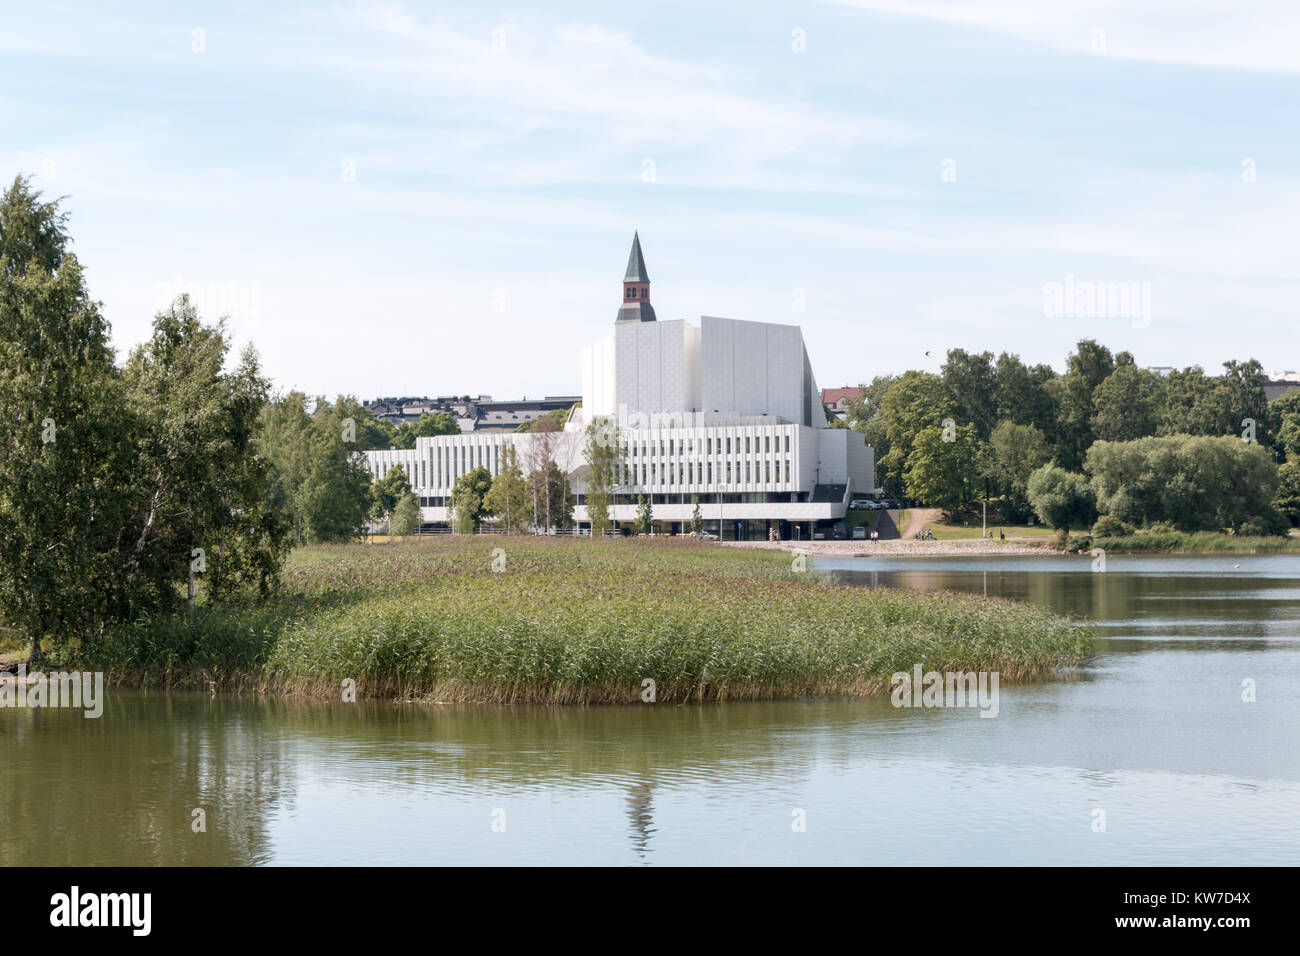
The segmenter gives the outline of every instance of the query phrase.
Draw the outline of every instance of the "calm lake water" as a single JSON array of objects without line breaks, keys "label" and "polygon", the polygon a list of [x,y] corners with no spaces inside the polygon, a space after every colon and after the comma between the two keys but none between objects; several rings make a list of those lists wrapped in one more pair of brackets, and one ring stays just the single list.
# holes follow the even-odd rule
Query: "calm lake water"
[{"label": "calm lake water", "polygon": [[[0,710],[0,864],[699,864],[1297,864],[1300,854],[1300,557],[1265,557],[1110,558],[1106,573],[1092,573],[1089,557],[823,560],[816,566],[855,586],[961,589],[1024,600],[1095,620],[1102,636],[1098,655],[1068,681],[1001,688],[998,717],[984,720],[976,710],[894,709],[887,700],[569,709],[306,703],[111,690],[102,719],[86,720],[77,712]],[[193,809],[206,811],[206,833],[191,832]],[[1241,700],[1245,678],[1255,680],[1257,701]],[[1097,809],[1105,812],[1105,832],[1094,831]]]}]

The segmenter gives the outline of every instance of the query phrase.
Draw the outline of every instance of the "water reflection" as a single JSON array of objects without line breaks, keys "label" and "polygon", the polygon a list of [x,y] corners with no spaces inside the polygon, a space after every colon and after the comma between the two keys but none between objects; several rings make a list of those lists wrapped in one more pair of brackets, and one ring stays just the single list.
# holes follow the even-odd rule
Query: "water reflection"
[{"label": "water reflection", "polygon": [[[1003,688],[999,718],[985,721],[972,711],[895,710],[886,699],[591,708],[432,706],[368,701],[356,704],[110,691],[100,721],[66,711],[0,711],[0,814],[10,838],[0,843],[0,864],[501,863],[1117,863],[1294,862],[1300,858],[1300,749],[1294,729],[1300,713],[1300,590],[1292,564],[1237,558],[1240,570],[1204,562],[1112,561],[1106,574],[1089,574],[1087,561],[855,562],[828,570],[845,586],[948,588],[1026,600],[1098,621],[1102,652],[1072,679]],[[1089,827],[1093,807],[1105,806],[1111,829],[1102,840]],[[192,833],[191,812],[207,810],[207,833]],[[1241,701],[1243,677],[1258,683],[1258,701]],[[807,832],[790,830],[795,808],[807,812]],[[496,809],[510,822],[500,833],[490,827]],[[918,858],[920,844],[939,854]]]}]

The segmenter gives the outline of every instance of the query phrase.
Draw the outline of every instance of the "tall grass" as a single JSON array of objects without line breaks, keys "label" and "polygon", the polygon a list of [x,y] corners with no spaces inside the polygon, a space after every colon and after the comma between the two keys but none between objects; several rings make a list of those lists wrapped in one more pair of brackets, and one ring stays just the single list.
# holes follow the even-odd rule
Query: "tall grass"
[{"label": "tall grass", "polygon": [[1300,539],[1280,536],[1255,536],[1229,535],[1218,532],[1143,532],[1125,536],[1092,538],[1090,547],[1117,553],[1165,552],[1170,553],[1264,553],[1300,551]]},{"label": "tall grass", "polygon": [[[1084,658],[1092,640],[1086,628],[1028,605],[964,595],[869,590],[834,585],[811,573],[793,573],[788,555],[666,540],[568,541],[467,537],[397,544],[307,548],[293,554],[282,593],[271,607],[207,610],[187,620],[145,622],[113,632],[93,653],[113,676],[137,682],[339,695],[343,681],[353,679],[362,695],[459,701],[606,703],[639,701],[649,680],[659,702],[870,694],[886,688],[891,674],[921,664],[927,670],[997,671],[1008,681],[1047,676]],[[505,570],[492,571],[493,548],[504,548]]]}]

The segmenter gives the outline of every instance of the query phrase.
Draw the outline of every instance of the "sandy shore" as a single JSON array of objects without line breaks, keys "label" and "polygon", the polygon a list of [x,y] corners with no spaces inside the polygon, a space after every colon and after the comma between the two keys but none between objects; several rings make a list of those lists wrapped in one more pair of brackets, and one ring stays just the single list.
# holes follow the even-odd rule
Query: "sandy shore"
[{"label": "sandy shore", "polygon": [[813,557],[822,556],[844,557],[857,556],[930,556],[1027,555],[1053,555],[1062,553],[1048,540],[1035,543],[1023,539],[1002,541],[976,538],[968,540],[940,541],[924,541],[909,539],[896,539],[881,541],[840,541],[722,542],[726,547],[733,547],[789,551],[800,550]]}]

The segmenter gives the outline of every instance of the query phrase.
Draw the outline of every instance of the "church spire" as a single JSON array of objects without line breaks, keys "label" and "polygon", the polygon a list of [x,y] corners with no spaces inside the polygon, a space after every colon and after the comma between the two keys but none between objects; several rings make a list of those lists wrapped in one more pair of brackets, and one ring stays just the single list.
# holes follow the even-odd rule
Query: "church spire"
[{"label": "church spire", "polygon": [[656,321],[656,315],[649,301],[649,278],[639,240],[639,234],[634,231],[634,238],[623,283],[624,287],[623,300],[619,309],[616,321]]}]

